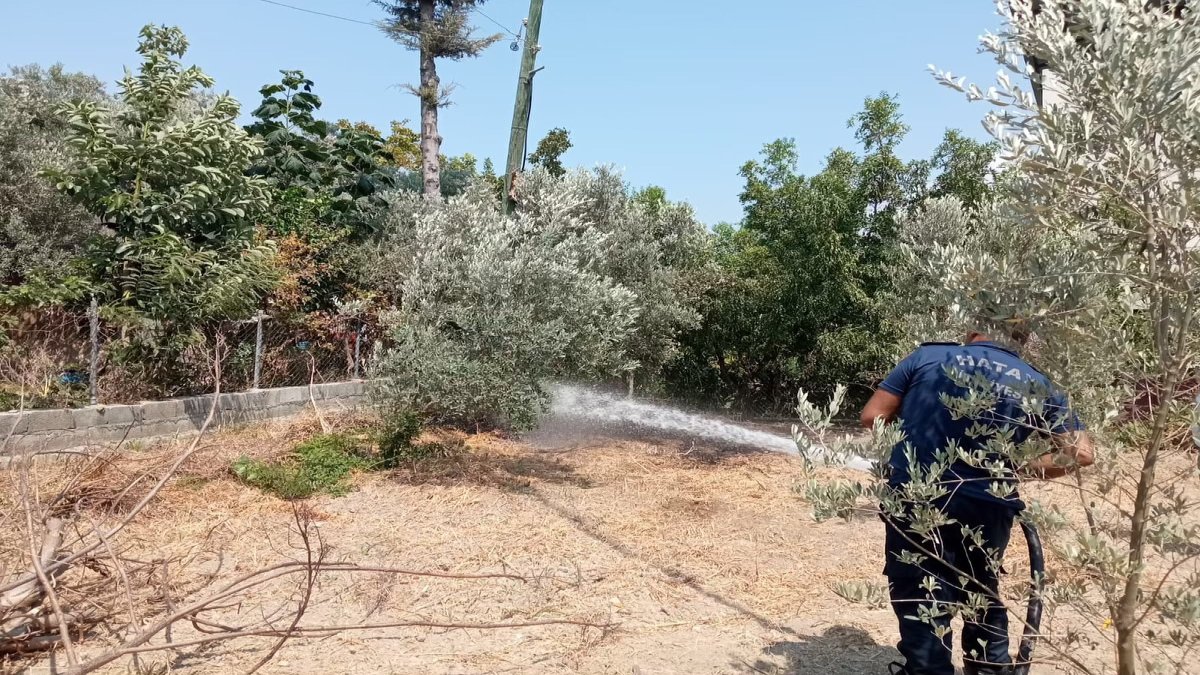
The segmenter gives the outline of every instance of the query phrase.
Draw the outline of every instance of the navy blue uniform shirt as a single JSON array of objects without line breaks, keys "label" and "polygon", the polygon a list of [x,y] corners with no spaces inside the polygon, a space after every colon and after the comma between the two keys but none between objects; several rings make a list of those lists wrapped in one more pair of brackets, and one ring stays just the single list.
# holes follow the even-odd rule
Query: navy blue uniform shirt
[{"label": "navy blue uniform shirt", "polygon": [[[986,438],[973,438],[966,433],[977,422],[993,428],[1011,427],[1014,443],[1021,444],[1033,433],[1047,430],[1055,434],[1084,429],[1078,417],[1069,410],[1065,396],[1042,374],[1024,361],[1013,351],[991,342],[977,342],[972,344],[930,343],[923,345],[899,363],[879,387],[903,399],[898,416],[906,439],[893,448],[890,460],[891,472],[890,484],[894,487],[909,482],[910,475],[905,449],[906,444],[912,446],[922,467],[932,464],[938,451],[945,449],[952,440],[967,452],[983,448]],[[988,486],[997,481],[986,468],[974,467],[959,458],[942,478],[944,485],[953,495],[988,501],[1019,509],[1024,507],[1016,494],[1003,499],[990,494]],[[996,405],[982,417],[956,419],[941,399],[943,395],[964,397],[969,391],[951,378],[951,369],[968,376],[983,375],[998,396]],[[1031,419],[1021,406],[1021,396],[1041,398],[1046,402],[1040,419]]]}]

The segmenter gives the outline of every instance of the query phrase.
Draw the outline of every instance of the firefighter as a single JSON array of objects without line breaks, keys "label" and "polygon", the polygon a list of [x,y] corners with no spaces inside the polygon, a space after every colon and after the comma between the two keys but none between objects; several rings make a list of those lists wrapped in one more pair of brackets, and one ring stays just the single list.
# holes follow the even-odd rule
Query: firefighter
[{"label": "firefighter", "polygon": [[[986,610],[965,623],[961,638],[966,675],[1000,675],[1012,672],[1006,609],[998,594],[999,570],[989,563],[989,548],[1002,559],[1017,515],[1024,507],[1015,489],[1018,474],[1039,478],[1058,478],[1093,462],[1093,443],[1082,423],[1050,380],[1019,356],[1029,334],[1019,330],[1006,330],[1000,342],[978,331],[969,334],[965,343],[926,343],[906,357],[889,374],[861,412],[861,423],[870,429],[878,418],[900,424],[905,438],[893,449],[889,463],[889,487],[900,492],[912,476],[904,447],[910,446],[919,465],[929,467],[938,452],[953,446],[969,452],[984,449],[985,439],[970,430],[978,423],[1012,430],[1014,443],[1020,444],[1036,433],[1051,437],[1053,451],[1020,467],[1008,466],[1009,474],[998,480],[989,470],[957,458],[939,479],[947,494],[935,504],[952,520],[929,537],[912,534],[904,517],[885,516],[885,575],[888,579],[891,602],[899,623],[899,651],[906,662],[890,664],[892,675],[953,675],[950,617],[943,612],[919,619],[922,604],[930,608],[965,601],[968,592],[981,593],[992,600]],[[996,397],[991,410],[979,416],[957,418],[944,403],[943,396],[960,397],[967,393],[959,373],[990,385]],[[1042,396],[1046,406],[1035,420],[1022,407],[1021,396]],[[1012,483],[1013,493],[999,496],[989,487],[996,482]],[[982,534],[983,546],[964,539],[964,525]],[[918,563],[904,552],[934,553]],[[937,579],[939,587],[931,593],[924,582],[929,575]]]}]

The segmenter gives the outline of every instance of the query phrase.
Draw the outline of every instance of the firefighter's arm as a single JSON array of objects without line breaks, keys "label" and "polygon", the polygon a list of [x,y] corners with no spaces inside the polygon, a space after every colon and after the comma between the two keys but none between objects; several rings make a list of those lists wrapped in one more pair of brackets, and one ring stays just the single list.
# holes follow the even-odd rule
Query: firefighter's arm
[{"label": "firefighter's arm", "polygon": [[877,418],[881,418],[887,423],[895,420],[901,408],[902,398],[882,388],[876,391],[860,413],[860,424],[867,429],[873,428]]},{"label": "firefighter's arm", "polygon": [[1032,461],[1023,468],[1022,472],[1035,478],[1051,479],[1063,477],[1078,469],[1092,465],[1094,461],[1094,444],[1091,436],[1087,431],[1079,430],[1052,435],[1055,450]]},{"label": "firefighter's arm", "polygon": [[869,429],[874,428],[875,420],[881,418],[885,423],[895,421],[900,412],[904,394],[909,390],[920,361],[920,350],[910,354],[895,367],[881,383],[860,414],[860,424]]}]

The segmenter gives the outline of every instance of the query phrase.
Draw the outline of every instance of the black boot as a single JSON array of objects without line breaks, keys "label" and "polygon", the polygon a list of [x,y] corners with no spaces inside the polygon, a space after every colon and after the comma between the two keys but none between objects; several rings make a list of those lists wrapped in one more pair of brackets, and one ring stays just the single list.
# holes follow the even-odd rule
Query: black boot
[{"label": "black boot", "polygon": [[892,662],[888,665],[889,675],[911,675],[905,666],[905,665],[898,662]]}]

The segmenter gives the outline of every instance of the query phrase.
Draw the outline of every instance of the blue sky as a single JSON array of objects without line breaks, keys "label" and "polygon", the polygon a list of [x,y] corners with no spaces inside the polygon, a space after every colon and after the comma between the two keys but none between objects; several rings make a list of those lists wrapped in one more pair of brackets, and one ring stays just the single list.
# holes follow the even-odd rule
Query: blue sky
[{"label": "blue sky", "polygon": [[[743,3],[691,0],[546,0],[544,17],[531,127],[531,145],[553,126],[569,128],[575,146],[565,158],[572,165],[613,164],[635,185],[662,184],[671,198],[690,201],[707,224],[741,218],[739,166],[775,137],[796,137],[803,171],[815,171],[831,148],[854,143],[846,122],[866,97],[885,90],[897,94],[912,132],[901,150],[907,157],[927,156],[949,126],[983,138],[980,120],[987,110],[936,84],[925,69],[931,63],[989,84],[997,68],[976,50],[978,35],[999,25],[992,0],[761,0]],[[60,0],[54,3],[12,3],[0,28],[0,66],[57,62],[112,82],[136,62],[136,33],[148,21],[182,26],[193,45],[185,61],[201,66],[250,110],[257,104],[259,86],[278,79],[279,69],[301,69],[316,83],[326,117],[365,120],[386,131],[389,120],[418,118],[417,101],[399,86],[417,80],[417,59],[370,26],[311,15],[254,0]],[[446,154],[470,153],[504,164],[519,57],[504,41],[478,59],[442,64],[442,81],[457,83],[453,106],[442,111]],[[381,17],[368,0],[282,0],[293,5],[367,21]],[[527,12],[528,0],[489,0],[481,10],[514,31]],[[485,32],[501,30],[480,15],[476,25]]]}]

